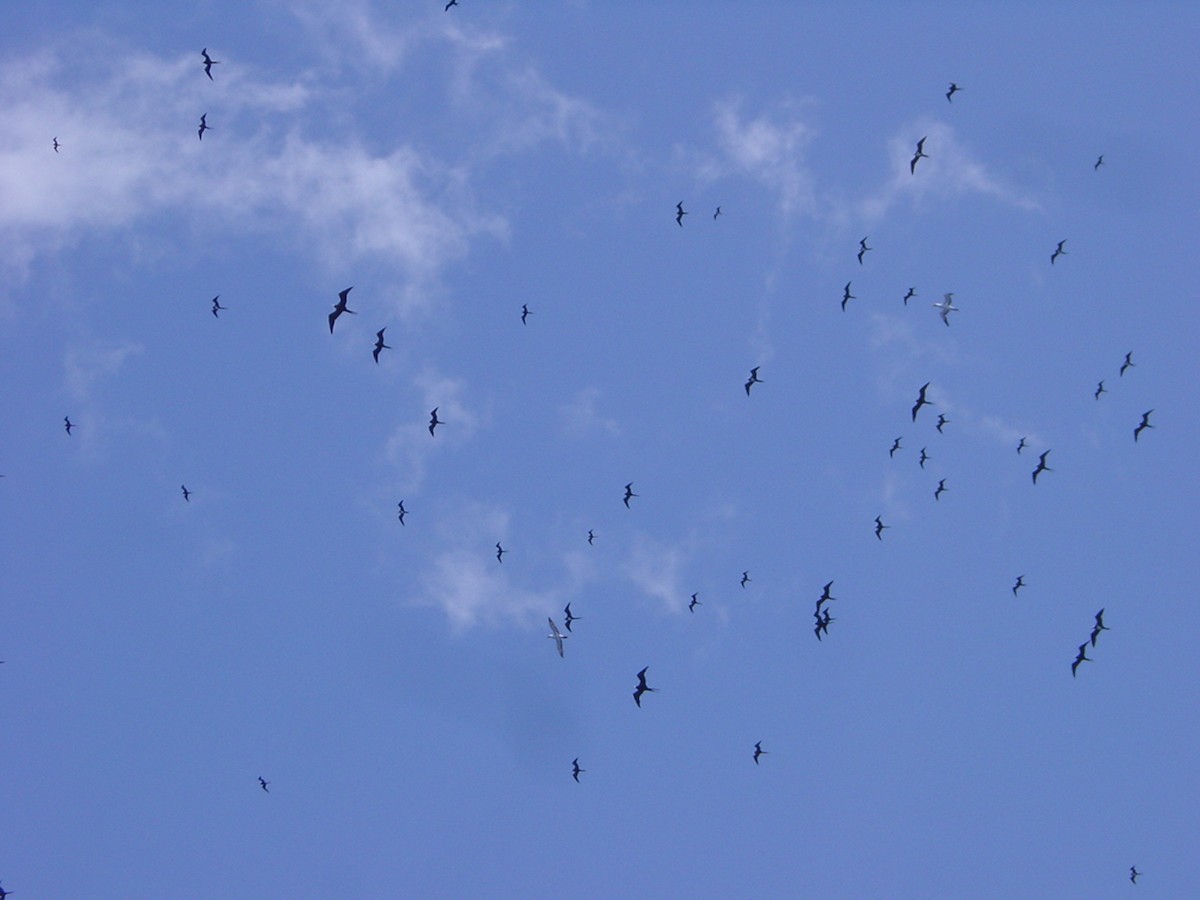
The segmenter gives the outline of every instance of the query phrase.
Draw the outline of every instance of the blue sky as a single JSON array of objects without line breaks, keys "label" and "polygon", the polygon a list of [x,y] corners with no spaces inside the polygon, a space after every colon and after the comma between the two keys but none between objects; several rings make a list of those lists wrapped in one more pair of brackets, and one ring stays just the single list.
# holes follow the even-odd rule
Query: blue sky
[{"label": "blue sky", "polygon": [[[131,1],[7,9],[0,35],[0,545],[0,884],[24,897],[547,896],[1181,896],[1200,880],[1195,647],[1196,367],[1196,8],[1182,3],[1053,5],[626,3],[320,3],[205,0],[183,9]],[[561,660],[544,634],[568,601],[579,618]],[[1102,607],[1107,627],[1074,679],[1069,666]],[[811,612],[831,579],[833,624],[818,642]],[[326,326],[337,293],[349,285],[352,315]],[[958,309],[947,328],[930,305],[949,291]],[[654,692],[637,709],[630,695],[643,666]],[[935,405],[910,418],[918,387]],[[1054,470],[1030,483],[1039,452]],[[371,362],[376,330],[391,347]],[[908,170],[919,137],[929,158]],[[220,61],[206,79],[199,50]]]}]

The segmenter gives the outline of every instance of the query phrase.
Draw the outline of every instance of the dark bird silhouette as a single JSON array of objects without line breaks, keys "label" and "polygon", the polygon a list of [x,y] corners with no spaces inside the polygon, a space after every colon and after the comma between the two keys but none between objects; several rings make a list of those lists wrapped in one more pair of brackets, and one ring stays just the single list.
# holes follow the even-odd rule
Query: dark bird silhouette
[{"label": "dark bird silhouette", "polygon": [[1137,441],[1141,432],[1145,429],[1154,427],[1149,422],[1149,416],[1155,410],[1151,409],[1142,414],[1141,422],[1136,426],[1133,433],[1134,435],[1135,443]]},{"label": "dark bird silhouette", "polygon": [[1036,485],[1039,474],[1045,471],[1054,471],[1046,465],[1046,458],[1051,451],[1048,450],[1039,455],[1039,461],[1036,468],[1032,471],[1032,482]]},{"label": "dark bird silhouette", "polygon": [[756,742],[754,746],[753,758],[756,765],[758,765],[760,756],[768,754],[768,752],[761,749],[761,742]]},{"label": "dark bird silhouette", "polygon": [[261,776],[259,776],[258,781],[262,790],[265,792],[269,793],[268,785],[271,783],[267,781]]},{"label": "dark bird silhouette", "polygon": [[564,609],[565,619],[564,624],[568,632],[572,632],[571,624],[572,622],[580,619],[581,617],[574,616],[571,611],[571,605],[569,602]]},{"label": "dark bird silhouette", "polygon": [[1119,376],[1123,376],[1127,369],[1135,366],[1131,359],[1132,353],[1128,351],[1125,355],[1124,361],[1121,366],[1119,372]]},{"label": "dark bird silhouette", "polygon": [[398,519],[401,525],[405,525],[405,518],[408,513],[403,500],[398,503]]},{"label": "dark bird silhouette", "polygon": [[945,486],[945,479],[940,479],[937,487],[934,493],[935,500],[939,500],[941,494],[947,490]]},{"label": "dark bird silhouette", "polygon": [[6,900],[4,899],[15,892],[5,890],[1,885],[0,888],[0,900]]},{"label": "dark bird silhouette", "polygon": [[913,297],[917,296],[916,292],[914,287],[910,287],[905,295],[903,299],[905,305],[907,306],[909,299]]},{"label": "dark bird silhouette", "polygon": [[692,593],[690,601],[688,605],[689,612],[694,613],[694,608],[699,605],[702,605],[698,598],[698,593]]},{"label": "dark bird silhouette", "polygon": [[219,61],[213,60],[209,55],[205,47],[202,51],[203,62],[205,73],[211,81],[213,78],[211,71],[213,65],[219,64]]},{"label": "dark bird silhouette", "polygon": [[587,536],[587,540],[589,545],[593,545],[595,537],[594,531],[589,529]]},{"label": "dark bird silhouette", "polygon": [[961,89],[955,82],[950,82],[946,97],[949,102],[952,102],[952,95],[960,91]]},{"label": "dark bird silhouette", "polygon": [[943,426],[951,421],[943,414],[939,414],[938,419],[936,425],[936,429],[939,433],[943,433]]},{"label": "dark bird silhouette", "polygon": [[1107,392],[1106,388],[1104,386],[1104,380],[1100,380],[1094,393],[1094,397],[1097,401],[1099,399],[1100,395]]},{"label": "dark bird silhouette", "polygon": [[198,130],[198,136],[201,141],[203,137],[203,133],[207,130],[210,130],[210,126],[207,125],[206,120],[206,114],[202,114]]},{"label": "dark bird silhouette", "polygon": [[1071,665],[1072,676],[1075,677],[1078,666],[1083,662],[1092,660],[1085,655],[1085,648],[1088,646],[1086,642],[1083,644],[1079,645],[1078,653],[1076,658]]},{"label": "dark bird silhouette", "polygon": [[1016,450],[1018,454],[1021,454],[1023,450],[1027,445],[1026,438],[1022,436],[1019,440]]},{"label": "dark bird silhouette", "polygon": [[751,581],[747,571],[743,571],[740,581],[740,586],[744,589],[747,583]]},{"label": "dark bird silhouette", "polygon": [[437,426],[444,423],[443,421],[439,420],[437,414],[439,407],[435,407],[430,414],[430,421],[428,427],[431,436],[435,436],[435,430]]},{"label": "dark bird silhouette", "polygon": [[683,224],[683,217],[688,214],[683,208],[681,200],[677,205],[676,218],[677,223],[681,228]]},{"label": "dark bird silhouette", "polygon": [[55,136],[53,139],[53,146],[54,152],[58,153],[60,144]]},{"label": "dark bird silhouette", "polygon": [[628,508],[630,508],[630,499],[640,496],[633,492],[632,491],[632,482],[626,485],[623,499],[624,505]]},{"label": "dark bird silhouette", "polygon": [[502,547],[501,542],[498,541],[495,545],[496,549],[496,557],[498,562],[502,563],[503,559],[502,558],[504,554],[509,552]]},{"label": "dark bird silhouette", "polygon": [[646,682],[645,674],[649,667],[645,667],[637,674],[638,682],[633,694],[636,703],[640,708],[642,695],[646,692],[657,692],[657,689],[649,687]]},{"label": "dark bird silhouette", "polygon": [[1067,255],[1063,247],[1065,243],[1065,239],[1064,241],[1059,241],[1055,250],[1052,254],[1050,258],[1052,265],[1058,257],[1062,255]]},{"label": "dark bird silhouette", "polygon": [[228,309],[219,303],[219,294],[211,300],[212,307],[211,310],[213,316],[219,318],[219,311]]},{"label": "dark bird silhouette", "polygon": [[330,332],[333,333],[335,323],[342,313],[356,314],[356,311],[349,310],[347,304],[349,292],[353,289],[353,285],[339,292],[338,296],[339,298],[328,318]]},{"label": "dark bird silhouette", "polygon": [[930,405],[930,401],[926,400],[926,392],[930,384],[928,381],[919,390],[918,396],[911,413],[913,422],[915,422],[919,409],[926,405]]},{"label": "dark bird silhouette", "polygon": [[523,304],[522,306],[521,319],[523,326],[527,323],[528,316],[532,314],[527,305]]},{"label": "dark bird silhouette", "polygon": [[1093,167],[1097,171],[1104,163],[1104,156],[1102,153],[1097,159]]},{"label": "dark bird silhouette", "polygon": [[894,453],[899,449],[901,449],[901,437],[896,437],[889,451],[889,457],[894,459]]},{"label": "dark bird silhouette", "polygon": [[457,0],[449,0],[444,7],[444,11],[448,11],[452,7],[459,5]]},{"label": "dark bird silhouette", "polygon": [[828,633],[828,627],[835,619],[831,616],[830,611],[826,610],[816,616],[817,622],[815,629],[815,633],[820,641],[823,635]]},{"label": "dark bird silhouette", "polygon": [[849,300],[858,299],[850,293],[851,282],[849,280],[844,287],[844,293],[841,302],[841,307],[843,311],[845,311],[846,305]]},{"label": "dark bird silhouette", "polygon": [[880,516],[875,516],[875,535],[877,539],[882,540],[882,534],[884,530],[891,527],[882,523]]},{"label": "dark bird silhouette", "polygon": [[749,395],[753,384],[762,383],[764,382],[758,377],[759,365],[750,370],[750,374],[749,378],[745,384],[745,391],[748,397]]},{"label": "dark bird silhouette", "polygon": [[930,458],[926,452],[926,448],[922,448],[920,453],[919,460],[920,467],[924,469],[926,461]]},{"label": "dark bird silhouette", "polygon": [[64,417],[64,427],[67,434],[70,435],[74,426],[69,417]]},{"label": "dark bird silhouette", "polygon": [[860,242],[857,257],[859,264],[862,265],[865,253],[873,249],[867,246],[867,236],[860,240]]},{"label": "dark bird silhouette", "polygon": [[1011,589],[1015,598],[1017,596],[1019,589],[1025,586],[1024,577],[1023,575],[1019,575]]},{"label": "dark bird silhouette", "polygon": [[1141,873],[1137,870],[1135,866],[1130,866],[1130,881],[1135,884],[1137,883],[1137,878]]},{"label": "dark bird silhouette", "polygon": [[574,758],[572,765],[573,769],[572,772],[572,776],[575,782],[579,784],[579,775],[587,771],[582,769],[579,766],[578,758]]},{"label": "dark bird silhouette", "polygon": [[191,492],[187,489],[185,485],[181,485],[181,489],[182,495],[186,502],[190,502],[190,498]]},{"label": "dark bird silhouette", "polygon": [[832,580],[824,585],[821,597],[818,599],[816,609],[819,614],[823,603],[837,599],[830,594],[832,584],[835,582]]},{"label": "dark bird silhouette", "polygon": [[1090,644],[1094,647],[1101,632],[1105,630],[1112,630],[1103,624],[1104,609],[1103,608],[1095,614],[1095,623],[1090,635]]},{"label": "dark bird silhouette", "polygon": [[915,174],[915,167],[920,158],[928,158],[928,155],[923,152],[923,148],[926,138],[925,136],[917,142],[915,155],[912,158],[910,164],[910,174]]},{"label": "dark bird silhouette", "polygon": [[384,332],[386,331],[386,327],[381,329],[376,333],[377,339],[372,354],[377,365],[380,353],[383,349],[393,349],[384,343]]},{"label": "dark bird silhouette", "polygon": [[720,206],[717,206],[713,216],[714,220],[722,214],[722,210]]}]

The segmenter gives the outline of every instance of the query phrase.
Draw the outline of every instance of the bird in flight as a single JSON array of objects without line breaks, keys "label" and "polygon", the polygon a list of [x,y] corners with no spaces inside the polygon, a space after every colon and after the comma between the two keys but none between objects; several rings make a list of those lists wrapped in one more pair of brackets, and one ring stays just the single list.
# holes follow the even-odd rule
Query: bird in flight
[{"label": "bird in flight", "polygon": [[1046,458],[1051,451],[1048,450],[1039,455],[1039,461],[1036,468],[1032,471],[1032,482],[1036,485],[1039,474],[1045,471],[1054,471],[1046,465]]},{"label": "bird in flight", "polygon": [[1135,441],[1135,443],[1138,439],[1141,431],[1147,428],[1154,428],[1149,422],[1149,416],[1155,410],[1151,409],[1142,414],[1141,422],[1137,425],[1133,432]]},{"label": "bird in flight", "polygon": [[747,571],[743,571],[740,581],[740,586],[744,589],[747,583],[751,581]]},{"label": "bird in flight", "polygon": [[944,301],[931,304],[934,308],[939,309],[941,318],[948,327],[950,323],[949,318],[949,313],[953,311],[959,311],[959,308],[954,306],[952,302],[953,293],[946,293],[944,296]]},{"label": "bird in flight", "polygon": [[405,525],[405,518],[408,513],[404,505],[404,501],[403,500],[398,503],[398,519],[401,525]]},{"label": "bird in flight", "polygon": [[571,611],[571,603],[568,603],[564,609],[565,619],[565,626],[568,632],[572,632],[571,625],[572,622],[580,619],[581,617],[574,616]]},{"label": "bird in flight", "polygon": [[758,383],[763,383],[763,381],[758,377],[759,365],[750,370],[750,374],[749,378],[745,384],[745,392],[749,397],[752,385]]},{"label": "bird in flight", "polygon": [[438,419],[437,414],[439,407],[435,407],[431,412],[430,417],[430,421],[428,427],[431,436],[434,436],[436,427],[444,422]]},{"label": "bird in flight", "polygon": [[894,457],[894,453],[899,449],[901,449],[901,437],[896,437],[889,451],[889,456],[890,458]]},{"label": "bird in flight", "polygon": [[1137,883],[1137,878],[1141,873],[1137,870],[1135,866],[1130,866],[1130,881],[1135,884]]},{"label": "bird in flight", "polygon": [[913,297],[917,296],[916,292],[914,287],[910,287],[905,295],[903,299],[905,305],[907,306],[909,299]]},{"label": "bird in flight", "polygon": [[923,152],[923,148],[926,138],[927,137],[923,137],[917,142],[915,154],[912,158],[910,164],[910,174],[915,174],[915,167],[920,158],[929,158],[928,155]]},{"label": "bird in flight", "polygon": [[269,793],[268,785],[271,783],[267,781],[261,776],[259,776],[258,781],[262,790],[265,792]]},{"label": "bird in flight", "polygon": [[181,491],[184,498],[186,502],[190,502],[190,498],[191,492],[187,489],[185,485],[181,485]]},{"label": "bird in flight", "polygon": [[927,453],[926,448],[922,447],[919,458],[919,463],[921,468],[924,469],[926,461],[930,458]]},{"label": "bird in flight", "polygon": [[203,137],[203,133],[207,130],[210,130],[210,126],[207,125],[206,120],[206,114],[202,114],[198,130],[198,136],[201,141]]},{"label": "bird in flight", "polygon": [[755,743],[754,747],[753,758],[756,765],[759,765],[759,756],[768,754],[768,752],[761,749],[761,741]]},{"label": "bird in flight", "polygon": [[816,611],[819,615],[821,607],[825,602],[837,599],[831,596],[830,590],[834,581],[831,581],[824,585],[822,595],[818,600],[816,606]]},{"label": "bird in flight", "polygon": [[936,425],[936,429],[939,433],[943,433],[943,426],[951,421],[943,414],[939,414],[938,419]]},{"label": "bird in flight", "polygon": [[1085,655],[1085,649],[1088,645],[1086,643],[1079,645],[1078,653],[1076,658],[1071,665],[1072,676],[1075,677],[1078,666],[1084,661],[1093,661]]},{"label": "bird in flight", "polygon": [[722,214],[722,210],[720,206],[717,206],[713,216],[714,220]]},{"label": "bird in flight", "polygon": [[632,482],[626,485],[623,499],[624,505],[628,508],[630,508],[630,499],[640,496],[633,492],[632,491]]},{"label": "bird in flight", "polygon": [[1066,241],[1064,240],[1058,242],[1055,250],[1052,254],[1050,258],[1052,265],[1058,257],[1062,255],[1067,255],[1063,247]]},{"label": "bird in flight", "polygon": [[1127,369],[1135,366],[1131,358],[1132,352],[1126,353],[1122,364],[1119,371],[1119,376],[1123,376]]},{"label": "bird in flight", "polygon": [[818,640],[822,640],[822,634],[828,634],[828,627],[831,622],[835,621],[828,610],[816,615],[816,625],[814,630]]},{"label": "bird in flight", "polygon": [[521,319],[523,325],[525,325],[527,320],[528,316],[532,314],[527,305],[523,304],[522,306]]},{"label": "bird in flight", "polygon": [[849,280],[844,287],[844,294],[841,303],[841,307],[844,312],[847,302],[852,299],[858,299],[850,293],[850,287],[851,283]]},{"label": "bird in flight", "polygon": [[1023,575],[1019,575],[1011,589],[1015,598],[1017,596],[1019,589],[1025,586],[1024,577]]},{"label": "bird in flight", "polygon": [[60,144],[55,136],[53,139],[53,146],[54,152],[58,153]]},{"label": "bird in flight", "polygon": [[676,212],[676,221],[681,228],[683,224],[683,217],[688,214],[683,208],[681,200],[677,205]]},{"label": "bird in flight", "polygon": [[377,365],[380,353],[383,349],[393,349],[384,343],[384,332],[386,331],[386,327],[381,329],[376,333],[377,339],[372,354]]},{"label": "bird in flight", "polygon": [[70,435],[74,426],[69,417],[64,417],[64,427],[67,434]]},{"label": "bird in flight", "polygon": [[588,544],[593,546],[595,537],[593,530],[589,529],[587,536]]},{"label": "bird in flight", "polygon": [[690,601],[688,605],[689,612],[694,613],[694,608],[699,605],[702,605],[698,598],[698,593],[692,593]]},{"label": "bird in flight", "polygon": [[941,494],[947,490],[945,486],[945,479],[940,479],[937,487],[934,493],[935,500],[939,500]]},{"label": "bird in flight", "polygon": [[926,400],[926,391],[930,384],[928,381],[920,388],[918,397],[912,409],[912,420],[915,421],[920,408],[925,405],[930,405],[930,401]]},{"label": "bird in flight", "polygon": [[576,783],[579,783],[579,775],[587,771],[582,769],[581,769],[578,762],[578,758],[574,758],[572,765],[573,767],[572,776]]},{"label": "bird in flight", "polygon": [[213,65],[219,64],[219,61],[213,60],[209,55],[205,47],[202,51],[203,62],[205,73],[211,81],[213,78],[211,71]]},{"label": "bird in flight", "polygon": [[356,311],[349,310],[347,304],[349,292],[353,289],[353,285],[339,292],[338,296],[339,298],[328,318],[330,332],[333,333],[335,323],[339,316],[343,313],[357,314]]},{"label": "bird in flight", "polygon": [[1026,438],[1022,436],[1019,440],[1016,450],[1018,454],[1021,454],[1023,450],[1027,445]]},{"label": "bird in flight", "polygon": [[645,674],[649,667],[644,667],[637,675],[638,683],[633,693],[634,701],[640,708],[642,695],[646,692],[657,692],[657,689],[649,687],[646,682]]},{"label": "bird in flight", "polygon": [[1104,386],[1104,380],[1100,380],[1094,393],[1094,397],[1097,401],[1099,399],[1100,395],[1107,392],[1106,388]]},{"label": "bird in flight", "polygon": [[880,516],[875,516],[875,535],[877,539],[882,540],[882,534],[884,530],[891,527],[883,523]]},{"label": "bird in flight", "polygon": [[219,303],[219,295],[213,297],[211,302],[212,306],[211,311],[214,317],[219,318],[219,311],[228,309]]},{"label": "bird in flight", "polygon": [[496,557],[498,562],[502,563],[502,558],[504,554],[509,551],[504,549],[499,541],[495,544],[496,550]]},{"label": "bird in flight", "polygon": [[458,5],[458,0],[449,0],[444,7],[444,11],[448,11],[450,8]]},{"label": "bird in flight", "polygon": [[952,95],[961,90],[961,89],[955,82],[950,82],[946,97],[949,102],[952,102]]},{"label": "bird in flight", "polygon": [[867,237],[865,237],[859,241],[859,250],[857,254],[857,258],[860,265],[862,265],[865,253],[873,249],[867,246]]},{"label": "bird in flight", "polygon": [[1090,644],[1094,647],[1101,632],[1105,630],[1112,630],[1103,624],[1104,609],[1103,608],[1095,614],[1095,623],[1090,635]]},{"label": "bird in flight", "polygon": [[547,635],[547,638],[555,640],[558,653],[560,657],[564,657],[564,652],[563,641],[570,635],[563,635],[559,630],[552,618],[548,617],[548,622],[551,629],[551,634]]},{"label": "bird in flight", "polygon": [[1102,166],[1104,165],[1104,156],[1102,153],[1097,159],[1093,167],[1096,171]]}]

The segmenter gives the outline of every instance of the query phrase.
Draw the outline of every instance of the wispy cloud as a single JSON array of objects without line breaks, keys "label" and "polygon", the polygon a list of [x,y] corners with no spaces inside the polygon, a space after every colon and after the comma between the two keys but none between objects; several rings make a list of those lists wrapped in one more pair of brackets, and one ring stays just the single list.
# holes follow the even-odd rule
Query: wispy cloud
[{"label": "wispy cloud", "polygon": [[599,405],[601,393],[598,388],[592,387],[581,390],[573,397],[558,408],[565,433],[571,437],[585,437],[598,432],[616,436],[622,432],[616,420],[600,412]]},{"label": "wispy cloud", "polygon": [[412,381],[422,396],[422,409],[433,410],[436,406],[440,423],[434,435],[429,434],[429,413],[421,413],[418,419],[405,422],[396,427],[387,441],[385,452],[387,459],[398,468],[401,489],[414,492],[422,485],[429,457],[446,445],[458,445],[472,438],[481,424],[481,417],[464,400],[465,387],[461,381],[428,371],[416,375]]},{"label": "wispy cloud", "polygon": [[690,555],[681,547],[664,545],[643,534],[634,543],[631,557],[624,567],[624,572],[637,587],[648,596],[661,600],[665,607],[672,612],[679,612],[684,608],[686,595],[683,590],[681,580],[682,570]]},{"label": "wispy cloud", "polygon": [[77,343],[68,348],[64,360],[64,385],[69,396],[75,401],[84,402],[91,399],[95,388],[100,382],[116,375],[128,359],[141,353],[144,348],[136,342],[112,342],[90,341],[82,344]]}]

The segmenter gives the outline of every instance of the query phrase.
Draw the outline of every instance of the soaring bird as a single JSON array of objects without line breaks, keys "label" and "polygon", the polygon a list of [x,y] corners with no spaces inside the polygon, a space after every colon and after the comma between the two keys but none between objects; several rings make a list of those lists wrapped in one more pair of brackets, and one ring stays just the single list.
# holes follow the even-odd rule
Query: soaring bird
[{"label": "soaring bird", "polygon": [[923,152],[923,148],[926,138],[927,137],[923,137],[917,142],[915,155],[912,158],[910,164],[910,174],[915,174],[915,167],[920,158],[928,158],[928,155]]},{"label": "soaring bird", "polygon": [[532,314],[527,305],[523,304],[522,306],[521,319],[523,326],[527,323],[528,316]]},{"label": "soaring bird", "polygon": [[1130,881],[1135,884],[1137,883],[1137,878],[1141,873],[1137,870],[1135,866],[1130,866]]},{"label": "soaring bird", "polygon": [[1132,352],[1126,353],[1122,364],[1119,371],[1119,376],[1123,376],[1127,369],[1135,366],[1131,358]]},{"label": "soaring bird", "polygon": [[1151,409],[1142,414],[1141,422],[1137,425],[1133,432],[1135,441],[1135,443],[1138,439],[1141,431],[1147,428],[1154,428],[1149,422],[1149,416],[1155,410]]},{"label": "soaring bird", "polygon": [[690,601],[688,605],[689,612],[694,613],[694,608],[699,605],[702,605],[698,598],[698,593],[692,593]]},{"label": "soaring bird", "polygon": [[1026,439],[1023,435],[1019,440],[1016,449],[1016,453],[1021,454],[1023,450],[1027,445]]},{"label": "soaring bird", "polygon": [[64,427],[67,434],[70,435],[74,426],[69,417],[64,417]]},{"label": "soaring bird", "polygon": [[339,298],[328,318],[330,332],[333,333],[335,323],[342,313],[356,314],[356,312],[347,308],[348,294],[353,289],[353,285],[339,292],[338,296]]},{"label": "soaring bird", "polygon": [[934,493],[935,500],[939,500],[941,494],[947,490],[945,486],[945,479],[940,479],[937,487]]},{"label": "soaring bird", "polygon": [[917,296],[915,289],[915,287],[910,287],[903,298],[904,304],[907,306],[909,299],[913,297]]},{"label": "soaring bird", "polygon": [[571,625],[572,622],[580,619],[582,617],[574,616],[571,611],[571,603],[568,603],[564,609],[565,619],[564,624],[568,632],[572,632]]},{"label": "soaring bird", "polygon": [[1105,630],[1112,630],[1103,624],[1104,609],[1103,608],[1095,614],[1095,623],[1090,635],[1090,644],[1094,647],[1101,632]]},{"label": "soaring bird", "polygon": [[502,563],[502,558],[504,554],[508,551],[503,548],[501,542],[498,541],[495,545],[496,549],[496,557],[499,562]]},{"label": "soaring bird", "polygon": [[435,407],[430,414],[430,421],[428,427],[431,436],[435,436],[435,430],[437,426],[444,423],[443,421],[439,420],[437,414],[439,407]]},{"label": "soaring bird", "polygon": [[213,60],[209,55],[205,47],[202,51],[203,62],[205,73],[212,81],[213,79],[211,69],[213,65],[219,64],[219,61]]},{"label": "soaring bird", "polygon": [[926,448],[922,447],[919,458],[919,463],[921,468],[924,469],[926,461],[930,458],[927,453]]},{"label": "soaring bird", "polygon": [[759,365],[750,370],[750,374],[749,378],[745,384],[745,390],[748,397],[749,395],[753,384],[764,382],[758,377]]},{"label": "soaring bird", "polygon": [[191,492],[187,489],[185,485],[181,485],[181,489],[182,495],[186,502],[190,502],[190,498]]},{"label": "soaring bird", "polygon": [[759,756],[768,754],[768,752],[761,749],[761,742],[756,742],[754,746],[753,758],[756,765],[759,765]]},{"label": "soaring bird", "polygon": [[1046,471],[1053,471],[1046,463],[1046,458],[1051,451],[1048,450],[1040,454],[1038,463],[1032,474],[1032,482],[1036,485],[1040,473]]},{"label": "soaring bird", "polygon": [[822,634],[827,634],[829,625],[835,620],[826,609],[823,613],[816,616],[816,622],[815,633],[820,641]]},{"label": "soaring bird", "polygon": [[822,594],[818,600],[816,606],[816,612],[819,614],[821,610],[821,606],[826,602],[831,601],[836,599],[830,593],[833,582],[832,580],[824,585]]},{"label": "soaring bird", "polygon": [[880,516],[875,516],[875,535],[877,539],[882,540],[882,534],[884,530],[891,527],[883,523]]},{"label": "soaring bird", "polygon": [[1104,155],[1102,154],[1098,156],[1098,157],[1093,167],[1097,171],[1104,163]]},{"label": "soaring bird", "polygon": [[551,634],[547,635],[547,638],[555,640],[557,649],[560,657],[564,657],[564,652],[563,641],[569,637],[569,635],[563,635],[559,630],[552,618],[548,617],[548,622],[551,629]]},{"label": "soaring bird", "polygon": [[60,144],[55,136],[53,139],[53,146],[54,152],[58,153]]},{"label": "soaring bird", "polygon": [[1100,395],[1107,392],[1107,390],[1104,386],[1104,380],[1100,380],[1094,393],[1094,397],[1097,401],[1099,399]]},{"label": "soaring bird", "polygon": [[912,409],[912,420],[915,421],[920,408],[925,405],[930,405],[930,401],[926,400],[926,391],[930,384],[928,381],[919,390],[918,397]]},{"label": "soaring bird", "polygon": [[717,206],[713,216],[714,220],[722,214],[722,210],[720,206]]},{"label": "soaring bird", "polygon": [[198,130],[198,136],[201,141],[203,137],[203,133],[207,130],[210,130],[210,126],[207,125],[206,120],[206,114],[202,114]]},{"label": "soaring bird", "polygon": [[398,519],[401,525],[405,525],[405,518],[408,513],[404,505],[404,501],[403,500],[398,503]]},{"label": "soaring bird", "polygon": [[859,250],[857,254],[857,258],[860,265],[862,265],[865,253],[873,249],[867,246],[867,237],[865,237],[859,241]]},{"label": "soaring bird", "polygon": [[1085,648],[1088,646],[1086,642],[1083,644],[1079,645],[1078,653],[1076,658],[1071,665],[1072,676],[1075,677],[1078,666],[1083,662],[1092,660],[1085,655]]},{"label": "soaring bird", "polygon": [[219,295],[212,298],[211,305],[212,303],[211,311],[213,316],[219,318],[219,311],[228,309],[219,303]]},{"label": "soaring bird", "polygon": [[1053,265],[1058,256],[1067,255],[1063,247],[1066,241],[1064,240],[1058,242],[1055,250],[1049,259]]},{"label": "soaring bird", "polygon": [[841,307],[844,312],[845,310],[847,302],[852,299],[858,299],[850,293],[850,287],[851,283],[849,280],[844,287],[844,293],[841,302]]},{"label": "soaring bird", "polygon": [[743,571],[740,581],[740,586],[744,589],[748,582],[752,580],[749,576],[747,571]]},{"label": "soaring bird", "polygon": [[1019,589],[1025,586],[1024,577],[1023,575],[1019,575],[1011,589],[1015,598],[1017,596]]},{"label": "soaring bird", "polygon": [[579,783],[579,775],[587,771],[582,769],[579,766],[578,758],[574,758],[572,765],[573,769],[572,772],[572,776],[576,783]]},{"label": "soaring bird", "polygon": [[949,313],[953,311],[959,311],[959,308],[954,306],[952,302],[953,293],[944,293],[944,301],[931,304],[934,308],[939,309],[941,318],[948,327],[950,323],[949,318]]},{"label": "soaring bird", "polygon": [[628,508],[630,508],[630,499],[640,496],[633,492],[632,491],[632,482],[626,485],[623,499],[624,505]]},{"label": "soaring bird", "polygon": [[449,0],[444,7],[444,11],[448,11],[450,8],[458,5],[458,0]]},{"label": "soaring bird", "polygon": [[386,327],[381,329],[376,333],[377,339],[372,354],[377,365],[380,353],[383,349],[393,349],[384,343],[384,332],[386,331]]},{"label": "soaring bird", "polygon": [[943,414],[939,414],[938,419],[936,423],[936,429],[939,433],[943,433],[943,426],[951,421]]},{"label": "soaring bird", "polygon": [[961,89],[955,82],[950,82],[946,97],[949,102],[952,102],[952,95],[961,90]]},{"label": "soaring bird", "polygon": [[676,212],[676,221],[681,228],[683,224],[683,217],[688,214],[683,208],[681,200],[677,205]]},{"label": "soaring bird", "polygon": [[901,449],[901,437],[896,437],[893,442],[892,446],[889,450],[889,456],[890,458],[894,457],[894,453],[899,449]]},{"label": "soaring bird", "polygon": [[633,694],[636,703],[640,708],[642,695],[646,692],[657,692],[657,689],[649,687],[646,682],[645,674],[649,667],[645,667],[637,674],[638,682]]},{"label": "soaring bird", "polygon": [[589,529],[587,536],[588,544],[593,546],[595,537],[593,530]]},{"label": "soaring bird", "polygon": [[271,783],[267,781],[261,776],[259,776],[258,781],[262,790],[265,792],[269,793],[268,786]]}]

